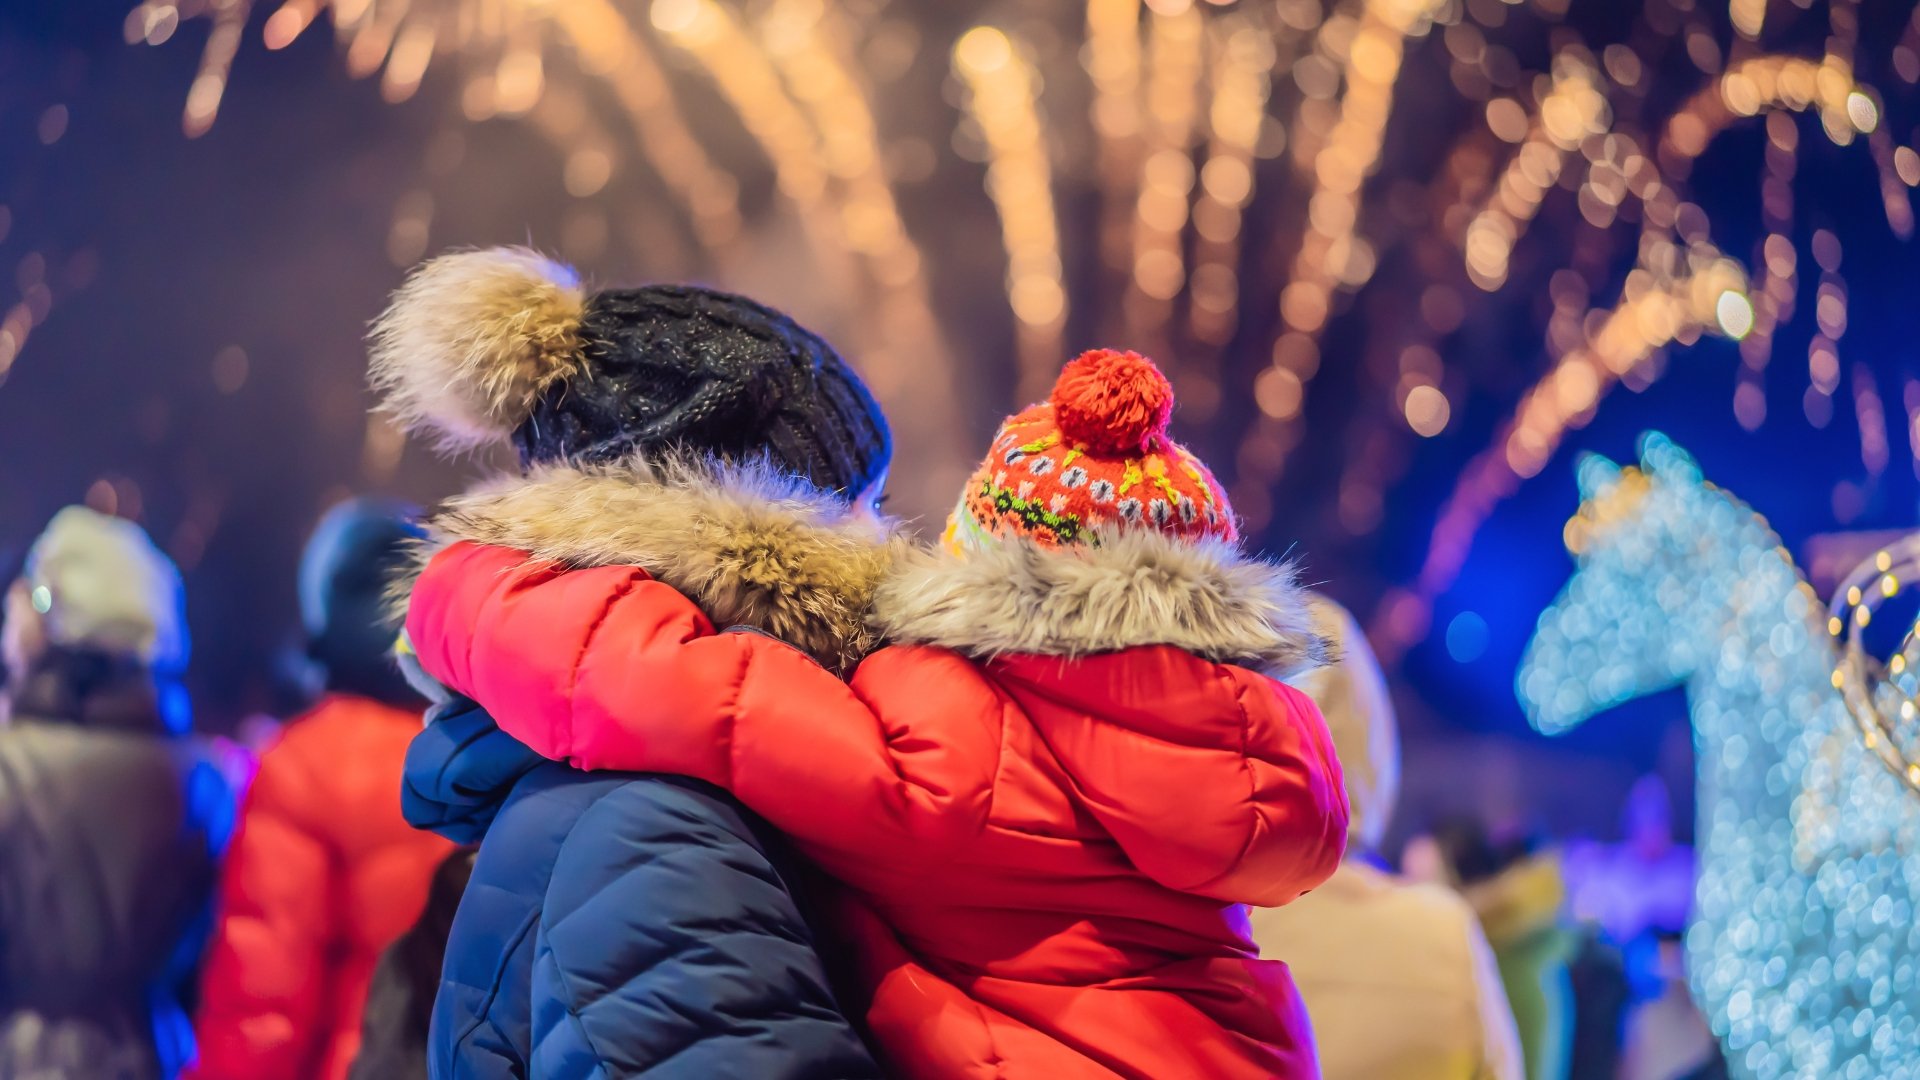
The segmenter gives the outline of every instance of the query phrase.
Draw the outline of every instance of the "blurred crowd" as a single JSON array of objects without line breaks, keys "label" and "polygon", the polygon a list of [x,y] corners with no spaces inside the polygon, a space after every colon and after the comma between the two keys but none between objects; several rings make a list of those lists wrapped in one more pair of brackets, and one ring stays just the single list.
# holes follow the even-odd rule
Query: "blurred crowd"
[{"label": "blurred crowd", "polygon": [[0,729],[0,1077],[263,1078],[570,1076],[1310,1076],[1380,1080],[1703,1080],[1726,1071],[1689,993],[1681,946],[1695,874],[1657,779],[1633,789],[1617,842],[1562,843],[1471,817],[1429,822],[1388,862],[1401,759],[1390,686],[1349,613],[1236,548],[1230,508],[1204,468],[1164,435],[1172,392],[1144,357],[1100,351],[1071,363],[1049,401],[1009,420],[960,502],[940,550],[914,550],[872,510],[891,444],[870,397],[825,343],[757,304],[696,289],[581,292],[570,276],[523,253],[477,254],[417,274],[377,333],[375,380],[399,410],[459,445],[504,432],[526,466],[522,477],[462,496],[431,518],[375,498],[334,506],[314,529],[297,581],[311,701],[230,741],[197,736],[181,681],[190,653],[181,575],[135,523],[74,507],[47,523],[4,599],[5,726]]}]

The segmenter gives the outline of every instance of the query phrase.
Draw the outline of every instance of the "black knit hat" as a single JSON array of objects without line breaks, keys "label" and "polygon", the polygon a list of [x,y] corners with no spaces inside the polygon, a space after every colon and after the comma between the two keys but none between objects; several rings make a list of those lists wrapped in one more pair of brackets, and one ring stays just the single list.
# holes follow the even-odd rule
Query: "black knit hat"
[{"label": "black knit hat", "polygon": [[609,461],[635,454],[683,449],[734,461],[762,457],[822,488],[852,496],[873,485],[891,461],[891,442],[884,416],[858,377],[825,341],[777,311],[741,297],[693,286],[655,286],[584,294],[572,270],[524,249],[493,249],[442,256],[418,267],[373,330],[372,374],[391,411],[457,449],[507,439],[525,464],[553,461]]}]

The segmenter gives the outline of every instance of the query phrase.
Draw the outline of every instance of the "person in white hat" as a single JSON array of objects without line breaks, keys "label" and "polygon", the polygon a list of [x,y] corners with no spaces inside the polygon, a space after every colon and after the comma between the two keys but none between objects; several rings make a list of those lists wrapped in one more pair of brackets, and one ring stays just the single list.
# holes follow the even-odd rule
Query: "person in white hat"
[{"label": "person in white hat", "polygon": [[0,1018],[0,1077],[109,1077],[126,1080],[172,1077],[192,1054],[192,1040],[181,998],[204,938],[215,865],[233,818],[233,795],[212,759],[187,734],[189,714],[181,681],[189,650],[180,573],[137,525],[75,506],[58,514],[30,550],[23,575],[7,589],[0,638],[9,720],[0,730]]}]

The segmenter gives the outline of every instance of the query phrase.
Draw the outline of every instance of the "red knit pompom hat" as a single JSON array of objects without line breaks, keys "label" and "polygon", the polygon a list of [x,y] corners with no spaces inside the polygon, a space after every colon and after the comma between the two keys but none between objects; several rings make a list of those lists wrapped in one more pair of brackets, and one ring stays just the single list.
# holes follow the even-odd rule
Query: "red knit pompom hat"
[{"label": "red knit pompom hat", "polygon": [[1176,537],[1236,539],[1237,525],[1223,490],[1202,462],[1167,436],[1174,399],[1171,384],[1150,359],[1132,351],[1089,350],[1065,366],[1048,400],[1007,419],[996,435],[985,461],[970,479],[945,533],[948,547],[958,550],[1002,536],[1019,535],[1049,546],[1096,543],[1099,532],[1114,528],[1150,528]]}]

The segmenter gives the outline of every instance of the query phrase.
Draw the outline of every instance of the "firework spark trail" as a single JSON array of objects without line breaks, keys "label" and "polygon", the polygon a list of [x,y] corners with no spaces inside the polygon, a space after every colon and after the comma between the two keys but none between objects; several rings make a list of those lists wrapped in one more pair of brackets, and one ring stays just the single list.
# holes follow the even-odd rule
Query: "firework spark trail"
[{"label": "firework spark trail", "polygon": [[890,287],[919,283],[922,256],[901,218],[891,182],[886,174],[877,128],[866,93],[838,48],[830,45],[820,25],[827,12],[813,0],[778,0],[763,22],[763,35],[775,64],[811,122],[827,172],[848,192],[842,210],[842,225],[851,248],[871,263],[875,278]]},{"label": "firework spark trail", "polygon": [[1738,264],[1703,244],[1688,259],[1703,265],[1695,272],[1675,278],[1665,287],[1654,287],[1648,274],[1641,289],[1630,288],[1606,316],[1590,344],[1569,354],[1524,394],[1514,420],[1504,427],[1495,444],[1471,460],[1439,514],[1414,592],[1390,598],[1383,606],[1393,624],[1388,640],[1395,648],[1419,637],[1434,599],[1451,584],[1464,564],[1473,537],[1496,505],[1542,468],[1573,419],[1591,414],[1601,395],[1629,371],[1667,345],[1715,326],[1722,295],[1744,294],[1747,279]]},{"label": "firework spark trail", "polygon": [[433,58],[438,36],[432,23],[424,21],[404,23],[398,34],[383,69],[381,87],[383,99],[390,103],[400,103],[412,97],[417,91]]},{"label": "firework spark trail", "polygon": [[1020,45],[997,27],[975,26],[960,37],[953,49],[953,66],[968,89],[967,112],[980,131],[988,149],[987,189],[998,215],[1008,262],[1006,292],[1016,320],[1019,367],[1017,401],[1042,399],[1061,364],[1067,303],[1044,123],[1037,104],[1037,73]]},{"label": "firework spark trail", "polygon": [[1519,478],[1538,474],[1572,422],[1591,413],[1606,390],[1657,350],[1677,340],[1687,341],[1705,330],[1733,321],[1722,298],[1746,296],[1747,277],[1738,264],[1703,242],[1683,256],[1691,267],[1662,285],[1658,276],[1642,269],[1630,273],[1620,302],[1604,321],[1587,346],[1570,353],[1524,395],[1505,443],[1505,458]]},{"label": "firework spark trail", "polygon": [[771,56],[815,127],[828,171],[845,190],[841,221],[851,247],[865,260],[883,298],[875,316],[878,347],[868,351],[863,369],[883,401],[904,403],[908,414],[941,417],[941,421],[920,430],[909,453],[938,464],[965,460],[955,409],[939,408],[953,393],[953,360],[928,296],[923,255],[901,216],[868,95],[848,54],[849,30],[816,0],[779,0],[766,14],[761,30]]},{"label": "firework spark trail", "polygon": [[1094,87],[1090,119],[1099,144],[1102,217],[1099,240],[1103,261],[1109,268],[1131,273],[1125,259],[1130,246],[1126,205],[1131,190],[1127,182],[1139,169],[1141,52],[1140,43],[1140,0],[1088,0],[1086,11],[1086,67]]},{"label": "firework spark trail", "polygon": [[[1591,345],[1568,355],[1528,391],[1494,446],[1476,457],[1457,481],[1436,523],[1415,592],[1403,599],[1419,616],[1456,579],[1474,534],[1499,502],[1514,492],[1522,480],[1538,473],[1574,421],[1589,415],[1625,371],[1685,333],[1724,327],[1719,296],[1730,293],[1740,299],[1732,310],[1742,337],[1755,319],[1743,273],[1737,286],[1727,285],[1703,307],[1696,287],[1701,260],[1718,267],[1724,260],[1700,237],[1692,238],[1693,275],[1671,277],[1671,285],[1635,295],[1635,274],[1654,284],[1667,278],[1681,202],[1677,183],[1716,137],[1738,121],[1768,110],[1816,111],[1831,141],[1843,146],[1877,126],[1878,114],[1866,89],[1853,82],[1851,63],[1832,53],[1820,61],[1766,54],[1737,63],[1675,112],[1658,140],[1658,157],[1667,179],[1647,202],[1640,261],[1622,298]],[[1685,288],[1689,303],[1646,306],[1645,297]],[[1643,353],[1633,345],[1635,331],[1647,347]]]},{"label": "firework spark trail", "polygon": [[0,322],[0,384],[4,382],[14,363],[25,347],[37,320],[27,300],[23,299],[9,309]]},{"label": "firework spark trail", "polygon": [[[268,18],[262,34],[269,49],[285,48],[326,14],[345,49],[346,67],[357,78],[380,72],[383,98],[398,102],[414,95],[437,55],[468,69],[461,110],[470,121],[496,116],[520,117],[560,155],[570,196],[586,199],[606,190],[618,153],[593,115],[582,82],[591,81],[608,90],[632,136],[628,149],[660,178],[708,257],[723,257],[742,232],[737,180],[711,158],[691,129],[651,43],[612,0],[283,0]],[[817,264],[830,278],[829,292],[843,292],[857,252],[883,290],[882,302],[855,329],[877,335],[885,347],[864,349],[872,376],[883,388],[911,381],[934,392],[951,382],[951,363],[920,272],[922,259],[898,211],[865,92],[816,25],[838,9],[787,1],[771,10],[768,26],[800,26],[794,49],[776,58],[749,34],[731,7],[707,0],[663,0],[647,9],[660,39],[686,53],[719,90],[773,167],[777,187],[794,205]],[[195,134],[211,126],[253,0],[149,0],[128,17],[128,39],[163,43],[180,17],[210,17],[217,25],[188,109]],[[432,214],[432,195],[421,191],[396,208],[389,254],[423,255]],[[606,238],[605,220],[568,231],[568,243],[590,255]],[[549,63],[548,45],[569,46],[573,64]],[[813,15],[795,22],[802,7]]]},{"label": "firework spark trail", "polygon": [[1202,110],[1207,22],[1190,2],[1151,9],[1148,35],[1147,126],[1137,180],[1130,266],[1131,284],[1123,304],[1127,339],[1150,354],[1167,355],[1173,299],[1182,292],[1187,279],[1182,248],[1194,178],[1192,151]]},{"label": "firework spark trail", "polygon": [[736,178],[714,163],[689,127],[675,95],[650,47],[609,0],[575,0],[552,6],[552,18],[581,56],[583,69],[605,81],[619,101],[641,152],[691,218],[696,236],[710,251],[723,251],[738,237],[741,222]]},{"label": "firework spark trail", "polygon": [[[1211,21],[1209,69],[1212,75],[1205,154],[1199,174],[1200,192],[1190,216],[1193,231],[1194,267],[1188,278],[1188,331],[1196,345],[1182,392],[1183,407],[1201,421],[1211,415],[1222,395],[1219,351],[1238,329],[1241,308],[1239,266],[1244,240],[1242,226],[1245,208],[1252,202],[1259,177],[1258,157],[1280,154],[1288,129],[1268,114],[1276,73],[1287,71],[1310,32],[1322,26],[1323,16],[1318,0],[1278,0],[1269,20],[1245,13],[1222,16]],[[1260,145],[1272,138],[1270,150]]]},{"label": "firework spark trail", "polygon": [[1803,397],[1803,408],[1812,426],[1823,428],[1830,422],[1833,412],[1833,397],[1840,384],[1839,342],[1846,332],[1848,319],[1846,283],[1840,273],[1843,251],[1837,236],[1826,230],[1817,230],[1812,244],[1815,261],[1821,271],[1816,293],[1815,317],[1817,332],[1808,345],[1808,391]]},{"label": "firework spark trail", "polygon": [[250,10],[250,0],[226,0],[213,8],[213,27],[204,51],[200,69],[190,88],[183,115],[183,128],[188,137],[198,137],[210,129],[218,113]]},{"label": "firework spark trail", "polygon": [[798,204],[817,210],[825,206],[827,178],[809,123],[782,86],[780,78],[763,50],[752,40],[729,9],[711,0],[666,0],[653,6],[651,16],[653,27],[694,59],[735,109],[772,164],[779,189]]},{"label": "firework spark trail", "polygon": [[[1292,58],[1310,30],[1321,25],[1321,12],[1314,2],[1281,0],[1271,34],[1249,19],[1220,19],[1226,28],[1216,36],[1208,151],[1200,175],[1200,200],[1193,205],[1194,266],[1188,287],[1188,334],[1201,345],[1174,376],[1181,380],[1181,407],[1199,424],[1213,417],[1226,394],[1221,375],[1221,348],[1239,327],[1240,303],[1238,275],[1244,211],[1255,195],[1261,135],[1273,89],[1273,74]],[[1240,444],[1240,473],[1246,477],[1274,477],[1298,435],[1274,420],[1298,412],[1300,380],[1293,369],[1267,369],[1255,390],[1260,414]],[[1234,503],[1250,527],[1260,527],[1270,517],[1272,500],[1259,485],[1242,483]]]},{"label": "firework spark trail", "polygon": [[1760,244],[1761,284],[1752,297],[1755,313],[1753,330],[1740,342],[1741,366],[1733,403],[1736,420],[1747,431],[1757,430],[1766,418],[1765,373],[1771,358],[1774,331],[1792,317],[1798,284],[1798,256],[1791,239],[1792,209],[1791,181],[1797,168],[1798,129],[1788,112],[1774,112],[1767,116],[1766,173],[1762,182],[1762,219],[1768,234]]},{"label": "firework spark trail", "polygon": [[1858,131],[1870,131],[1874,124],[1856,126],[1854,114],[1872,102],[1853,80],[1851,64],[1833,55],[1819,61],[1790,56],[1762,55],[1735,64],[1709,86],[1695,93],[1668,121],[1657,144],[1659,161],[1670,183],[1686,179],[1694,162],[1717,137],[1737,122],[1777,108],[1795,112],[1816,110],[1830,139],[1838,145],[1849,145]]},{"label": "firework spark trail", "polygon": [[1287,334],[1315,340],[1326,325],[1336,287],[1359,285],[1371,275],[1372,257],[1356,230],[1361,190],[1367,176],[1377,167],[1402,63],[1406,37],[1423,34],[1445,7],[1444,0],[1366,0],[1358,29],[1349,44],[1343,74],[1346,91],[1339,105],[1339,117],[1313,161],[1314,191],[1308,202],[1309,228],[1302,241],[1280,301]]},{"label": "firework spark trail", "polygon": [[[1310,23],[1320,26],[1319,51],[1342,57],[1339,80],[1347,88],[1322,139],[1304,116],[1305,107],[1325,104],[1319,100],[1306,101],[1294,126],[1293,156],[1312,176],[1306,226],[1291,259],[1291,269],[1279,297],[1282,330],[1273,344],[1271,363],[1254,378],[1254,396],[1259,412],[1238,453],[1239,478],[1233,496],[1251,522],[1263,522],[1271,500],[1265,489],[1277,480],[1299,435],[1293,422],[1303,412],[1306,388],[1321,368],[1318,340],[1328,320],[1336,287],[1357,287],[1373,274],[1375,254],[1356,229],[1364,180],[1377,168],[1408,36],[1423,35],[1447,7],[1444,0],[1364,0],[1358,21],[1344,15],[1318,23],[1316,13],[1302,20],[1301,5],[1283,0],[1278,13],[1283,24],[1303,28]],[[1341,20],[1353,27],[1337,49],[1328,47],[1334,25]]]},{"label": "firework spark trail", "polygon": [[347,51],[344,66],[352,78],[363,78],[382,70],[386,64],[408,9],[404,3],[389,3],[374,8],[362,19],[362,27],[353,37]]},{"label": "firework spark trail", "polygon": [[1257,147],[1270,93],[1276,53],[1272,38],[1248,19],[1221,19],[1215,37],[1214,80],[1209,114],[1210,138],[1200,176],[1201,194],[1191,214],[1196,237],[1189,312],[1193,336],[1215,346],[1225,343],[1236,327],[1240,285],[1238,271],[1243,210],[1253,196]]},{"label": "firework spark trail", "polygon": [[657,0],[651,11],[652,26],[693,59],[730,104],[773,167],[777,189],[795,204],[804,233],[822,262],[817,269],[828,277],[830,292],[849,287],[848,245],[834,206],[814,127],[788,92],[766,51],[746,32],[731,10],[711,0]]},{"label": "firework spark trail", "polygon": [[1566,161],[1589,135],[1605,132],[1611,119],[1609,106],[1600,86],[1600,78],[1585,50],[1566,49],[1553,60],[1553,90],[1542,100],[1529,134],[1501,176],[1494,194],[1469,224],[1462,244],[1471,281],[1486,291],[1496,291],[1506,282],[1510,252],[1540,209],[1546,195],[1559,178]]},{"label": "firework spark trail", "polygon": [[[611,0],[568,0],[564,3],[512,0],[476,4],[466,0],[285,0],[267,19],[261,34],[269,50],[285,49],[328,11],[346,50],[346,68],[355,78],[380,73],[383,99],[400,103],[416,93],[436,54],[453,56],[491,75],[470,85],[466,106],[470,118],[529,113],[546,91],[549,75],[544,57],[545,32],[551,26],[572,46],[585,73],[603,81],[612,91],[634,133],[640,157],[661,179],[687,214],[703,247],[722,251],[739,233],[738,185],[732,175],[715,164],[693,134],[652,50]],[[215,122],[253,0],[206,0],[177,6],[164,0],[149,0],[128,15],[128,39],[162,43],[180,19],[204,16],[215,22],[186,106],[185,123],[189,135],[204,134]]]},{"label": "firework spark trail", "polygon": [[[1312,0],[1279,0],[1272,26],[1247,16],[1225,16],[1216,21],[1208,143],[1205,162],[1200,172],[1201,192],[1191,215],[1195,234],[1195,266],[1190,279],[1190,333],[1203,344],[1222,346],[1238,327],[1240,305],[1237,269],[1243,244],[1242,225],[1245,208],[1253,201],[1259,176],[1257,162],[1266,124],[1273,123],[1279,141],[1269,153],[1278,154],[1287,130],[1267,116],[1276,73],[1289,67],[1308,32],[1322,25],[1320,7]],[[1217,374],[1218,353],[1203,349],[1201,354]]]},{"label": "firework spark trail", "polygon": [[[1589,321],[1602,315],[1588,308],[1590,292],[1578,267],[1604,264],[1611,226],[1627,196],[1643,197],[1657,189],[1657,170],[1641,152],[1639,141],[1605,96],[1605,84],[1591,52],[1575,43],[1555,53],[1550,87],[1530,119],[1513,98],[1495,98],[1487,107],[1487,128],[1497,139],[1521,145],[1496,178],[1486,145],[1470,137],[1457,142],[1442,173],[1458,185],[1441,231],[1462,249],[1462,283],[1495,292],[1505,283],[1511,249],[1541,211],[1548,193],[1576,149],[1586,158],[1587,169],[1577,202],[1589,228],[1577,232],[1567,264],[1550,278],[1547,290],[1554,308],[1546,328],[1547,355],[1558,362],[1585,345]],[[1398,349],[1394,407],[1387,422],[1428,438],[1440,434],[1450,423],[1453,405],[1442,388],[1444,365],[1438,347],[1465,311],[1435,319],[1425,301],[1437,291],[1460,305],[1455,282],[1434,280],[1422,297],[1423,319],[1411,324],[1419,328]],[[1353,441],[1367,451],[1349,455],[1340,488],[1341,519],[1351,529],[1378,520],[1385,488],[1403,473],[1405,458],[1383,447],[1379,425]],[[1624,86],[1637,82],[1635,69],[1622,68]],[[1582,379],[1576,367],[1571,378],[1577,387]]]},{"label": "firework spark trail", "polygon": [[[1640,151],[1640,142],[1609,101],[1595,59],[1577,43],[1556,52],[1551,87],[1530,120],[1513,98],[1495,98],[1487,107],[1487,127],[1502,141],[1523,144],[1494,184],[1492,156],[1471,137],[1457,142],[1442,173],[1457,184],[1442,230],[1463,248],[1466,277],[1482,289],[1497,289],[1504,281],[1511,248],[1541,209],[1549,189],[1576,148],[1587,158],[1587,174],[1578,194],[1581,214],[1593,228],[1578,232],[1575,253],[1550,283],[1554,312],[1547,325],[1548,354],[1557,361],[1585,345],[1587,325],[1604,314],[1588,310],[1586,280],[1575,267],[1600,264],[1605,255],[1580,249],[1602,246],[1626,196],[1643,198],[1659,193],[1658,170]],[[1436,325],[1424,302],[1434,289],[1455,297],[1453,284],[1435,280],[1423,298],[1423,331],[1399,347],[1393,421],[1424,437],[1438,434],[1448,423],[1451,406],[1440,386],[1443,370],[1438,339],[1458,324],[1449,315]],[[1351,455],[1339,490],[1342,522],[1355,529],[1355,520],[1376,521],[1382,493],[1404,460],[1382,449],[1377,431],[1355,441],[1373,452]],[[1642,83],[1643,52],[1615,56],[1619,46],[1608,49],[1608,69],[1631,98]],[[1673,39],[1667,34],[1644,34],[1651,49]]]}]

